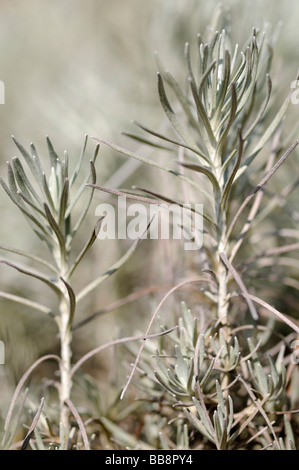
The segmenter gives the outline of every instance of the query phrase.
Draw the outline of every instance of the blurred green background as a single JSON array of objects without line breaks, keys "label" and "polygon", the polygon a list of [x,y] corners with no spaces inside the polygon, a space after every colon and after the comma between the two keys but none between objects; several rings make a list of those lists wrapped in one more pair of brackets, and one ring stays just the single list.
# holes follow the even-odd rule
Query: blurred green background
[{"label": "blurred green background", "polygon": [[[59,0],[2,0],[0,7],[0,79],[5,83],[5,104],[0,106],[0,168],[3,176],[6,171],[6,161],[19,154],[11,138],[12,133],[27,149],[32,141],[47,161],[45,136],[49,135],[58,153],[67,150],[72,163],[80,151],[85,134],[113,141],[121,145],[135,149],[137,144],[120,135],[121,130],[132,130],[131,120],[135,119],[155,129],[166,124],[156,91],[156,66],[153,52],[158,51],[163,63],[179,79],[185,77],[184,45],[187,40],[195,47],[196,34],[205,32],[219,2],[214,0]],[[299,5],[297,0],[276,1],[272,0],[232,0],[223,2],[224,8],[230,8],[232,42],[245,43],[253,27],[278,32],[272,71],[273,84],[275,89],[274,99],[283,99],[287,94],[298,70],[299,18]],[[2,394],[2,409],[6,406],[10,391],[26,368],[40,355],[51,351],[57,347],[56,331],[52,321],[1,298],[0,303],[0,332],[6,347],[6,365],[0,367]],[[180,261],[172,262],[172,253],[158,246],[160,263],[155,263],[153,253],[146,241],[121,274],[112,279],[77,312],[79,319],[136,289],[172,280]],[[74,359],[101,342],[115,338],[120,327],[130,334],[149,317],[154,300],[147,298],[108,316],[99,319],[75,334]],[[155,180],[153,172],[102,147],[97,165],[99,184],[122,188],[136,182]],[[0,230],[1,244],[43,253],[43,249],[32,235],[25,221],[2,190],[0,196],[1,221]],[[51,302],[50,294],[39,285],[24,278],[7,267],[0,266],[1,290]],[[112,242],[97,245],[76,282],[80,283],[102,271],[122,253],[124,247]],[[90,223],[82,233],[82,241],[86,239],[96,218],[91,210]],[[296,122],[299,107],[291,106],[288,117],[290,123]],[[298,173],[295,157],[286,171]],[[91,363],[94,369],[102,369],[103,359]],[[91,138],[87,147],[91,155],[95,145]],[[107,197],[96,193],[95,205]]]}]

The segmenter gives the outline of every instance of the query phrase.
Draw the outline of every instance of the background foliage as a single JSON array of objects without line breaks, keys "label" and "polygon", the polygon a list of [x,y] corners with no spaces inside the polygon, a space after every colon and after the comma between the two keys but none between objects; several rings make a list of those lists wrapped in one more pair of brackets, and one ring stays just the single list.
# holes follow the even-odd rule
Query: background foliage
[{"label": "background foliage", "polygon": [[[50,135],[58,154],[67,149],[71,159],[79,154],[85,133],[127,146],[127,137],[118,135],[121,130],[132,131],[130,120],[135,119],[153,128],[165,129],[166,124],[156,89],[156,68],[154,51],[158,51],[163,62],[178,80],[185,78],[184,47],[186,40],[193,45],[197,32],[204,33],[218,2],[198,0],[152,0],[142,3],[138,0],[87,0],[84,4],[78,0],[53,1],[39,0],[1,2],[0,29],[0,47],[1,79],[5,84],[6,104],[0,106],[0,158],[1,174],[5,171],[6,161],[17,153],[11,138],[12,134],[27,147],[33,142],[42,154],[47,154],[45,136]],[[230,7],[232,43],[242,43],[250,37],[253,26],[268,30],[276,37],[271,78],[275,86],[275,94],[272,98],[273,105],[278,107],[286,95],[298,69],[298,27],[299,7],[296,1],[279,2],[260,0],[253,2],[232,0],[223,2],[226,9]],[[56,330],[50,321],[40,319],[40,315],[0,299],[0,335],[6,346],[6,365],[1,367],[1,395],[0,412],[4,418],[12,390],[27,367],[41,355],[53,350],[53,345],[57,344]],[[133,291],[150,286],[177,283],[186,273],[175,243],[165,246],[162,242],[154,244],[144,240],[128,265],[85,303],[77,313],[79,321],[84,318],[86,311],[96,311]],[[144,330],[161,293],[143,298],[75,331],[74,358],[78,358],[87,351],[106,340]],[[154,171],[133,161],[128,161],[108,148],[102,147],[97,163],[98,181],[100,185],[116,188],[136,183],[159,190]],[[20,246],[29,251],[41,250],[16,209],[11,205],[3,192],[0,198],[1,220],[0,233],[2,245]],[[103,401],[111,399],[111,390],[105,395],[105,384],[112,383],[116,389],[125,382],[120,352],[117,350],[97,357],[86,366],[103,393]],[[108,266],[115,261],[127,246],[125,242],[118,245],[112,241],[96,242],[80,277],[91,279],[97,274],[100,266]],[[1,289],[38,300],[47,298],[48,292],[27,281],[5,266],[1,266]],[[271,193],[279,192],[299,173],[296,153],[272,180]],[[290,287],[275,293],[272,303],[293,315],[298,298],[296,289]],[[294,130],[298,108],[291,104],[284,128],[284,137],[289,143],[289,136]],[[279,211],[267,227],[268,231],[284,225]],[[290,197],[288,210],[297,214],[297,200],[295,194]],[[177,309],[180,294],[174,299],[168,301],[168,311]],[[149,150],[136,143],[129,146],[150,156]],[[94,207],[107,198],[101,193],[96,193]],[[47,365],[37,371],[42,376],[49,373]],[[93,142],[89,141],[88,148],[91,156],[94,149]],[[96,221],[91,208],[90,227]],[[187,274],[192,274],[193,267],[191,262]],[[106,408],[105,402],[95,406]],[[195,289],[190,295],[197,296]]]}]

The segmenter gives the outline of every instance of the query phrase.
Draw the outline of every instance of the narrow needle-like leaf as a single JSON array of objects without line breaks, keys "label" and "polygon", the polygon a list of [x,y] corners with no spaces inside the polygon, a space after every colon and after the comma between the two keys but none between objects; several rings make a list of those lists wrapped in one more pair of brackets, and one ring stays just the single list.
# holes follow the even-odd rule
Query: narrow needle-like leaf
[{"label": "narrow needle-like leaf", "polygon": [[60,277],[61,280],[65,286],[67,290],[69,298],[69,316],[68,325],[70,329],[72,324],[75,312],[76,306],[76,297],[74,292],[72,288],[63,278],[64,277]]},{"label": "narrow needle-like leaf", "polygon": [[4,292],[0,292],[0,297],[4,298],[9,300],[23,305],[34,309],[40,311],[49,315],[52,315],[53,313],[51,309],[39,303],[30,300],[23,297],[11,294]]},{"label": "narrow needle-like leaf", "polygon": [[97,237],[98,232],[103,219],[104,219],[104,216],[98,220],[94,229],[91,235],[91,236],[84,247],[77,257],[72,266],[69,272],[67,277],[70,278],[76,268],[77,267],[84,256],[91,247],[95,241]]},{"label": "narrow needle-like leaf", "polygon": [[123,256],[107,270],[104,273],[89,284],[77,295],[77,303],[83,299],[89,293],[96,288],[104,281],[112,275],[131,257],[140,241],[140,239],[137,239],[131,246]]},{"label": "narrow needle-like leaf", "polygon": [[4,264],[11,267],[15,269],[23,274],[33,277],[41,281],[50,287],[55,293],[60,295],[61,291],[57,284],[57,281],[49,278],[47,278],[43,275],[39,273],[37,273],[26,268],[15,264],[5,260],[0,260],[0,263]]},{"label": "narrow needle-like leaf", "polygon": [[60,248],[62,255],[65,256],[66,254],[66,250],[64,237],[60,229],[51,212],[47,204],[45,202],[44,204],[45,213],[46,215],[49,223],[51,227],[57,238]]},{"label": "narrow needle-like leaf", "polygon": [[258,320],[258,315],[254,305],[250,297],[246,287],[241,278],[241,277],[230,263],[224,253],[220,253],[220,257],[227,268],[232,274],[236,282],[239,286],[247,302],[251,315],[254,320]]}]

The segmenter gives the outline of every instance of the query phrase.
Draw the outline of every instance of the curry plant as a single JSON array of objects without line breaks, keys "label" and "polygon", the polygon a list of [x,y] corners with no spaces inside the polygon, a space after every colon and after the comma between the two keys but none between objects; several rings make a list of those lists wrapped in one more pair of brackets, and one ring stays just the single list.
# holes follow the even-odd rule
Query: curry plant
[{"label": "curry plant", "polygon": [[[241,247],[248,239],[251,227],[259,210],[267,182],[297,146],[298,140],[284,150],[279,146],[282,122],[291,99],[291,90],[275,112],[271,103],[272,81],[270,77],[272,49],[264,33],[254,29],[241,52],[238,45],[232,48],[227,30],[210,31],[208,37],[197,36],[196,50],[197,62],[193,63],[190,44],[185,44],[186,79],[182,86],[163,65],[157,53],[157,85],[160,102],[170,126],[169,133],[162,133],[137,122],[135,124],[148,134],[125,132],[127,136],[150,146],[157,152],[166,151],[175,156],[172,165],[165,166],[157,159],[150,159],[110,142],[99,140],[119,152],[169,174],[174,179],[175,197],[170,186],[168,194],[140,187],[127,191],[127,197],[150,203],[159,201],[178,205],[204,203],[204,242],[197,255],[199,276],[196,281],[200,287],[201,304],[197,307],[204,319],[200,331],[196,328],[197,320],[188,312],[179,321],[179,330],[169,336],[174,344],[160,343],[161,352],[156,352],[156,367],[155,378],[151,372],[152,362],[148,354],[141,362],[141,352],[145,344],[134,350],[137,358],[123,394],[136,372],[138,363],[141,374],[134,384],[166,407],[176,407],[179,423],[185,416],[193,428],[219,449],[237,448],[240,435],[248,428],[257,413],[261,415],[266,428],[259,434],[260,421],[255,428],[256,435],[268,434],[274,448],[295,448],[289,423],[285,421],[287,429],[287,443],[278,439],[268,414],[285,406],[286,371],[281,361],[284,353],[284,345],[275,364],[270,356],[266,364],[258,354],[264,336],[255,335],[240,346],[237,334],[234,334],[234,321],[240,321],[232,306],[238,296],[245,302],[250,320],[243,323],[244,331],[259,327],[260,318],[257,306],[261,306],[272,314],[276,320],[288,325],[295,335],[299,333],[298,322],[283,314],[259,297],[250,294],[242,275],[246,261],[237,256]],[[185,441],[186,428],[180,426],[179,441]],[[244,212],[254,199],[245,223]],[[262,172],[261,176],[254,181],[252,167],[255,174]],[[167,442],[162,431],[161,442],[164,447]],[[96,185],[90,185],[103,191],[114,192]],[[235,402],[242,407],[238,414],[235,410]],[[157,313],[151,319],[147,335]],[[147,383],[143,388],[140,384],[143,380]],[[235,385],[239,390],[231,393]],[[286,244],[285,251],[292,249]],[[263,159],[268,152],[268,160]]]},{"label": "curry plant", "polygon": [[[158,70],[157,81],[158,96],[170,128],[163,133],[136,122],[141,133],[125,132],[128,136],[158,152],[166,152],[173,157],[167,166],[158,158],[149,158],[112,143],[101,140],[115,150],[167,174],[171,182],[168,195],[151,188],[135,188],[131,190],[115,190],[96,185],[95,161],[100,147],[95,149],[88,173],[76,190],[87,143],[87,136],[75,170],[70,172],[67,154],[60,158],[47,137],[50,171],[46,173],[33,143],[29,152],[14,138],[16,144],[29,169],[16,156],[8,165],[8,182],[0,181],[6,193],[23,214],[50,254],[50,262],[33,254],[7,247],[0,248],[21,256],[40,266],[40,272],[5,259],[0,261],[44,283],[58,296],[58,307],[50,308],[28,299],[10,294],[1,295],[52,316],[59,330],[61,353],[59,358],[60,382],[56,383],[60,401],[60,423],[59,448],[65,448],[65,442],[70,439],[69,410],[76,418],[86,448],[90,448],[90,440],[82,421],[71,400],[73,376],[90,357],[113,345],[126,344],[126,350],[136,358],[126,385],[106,411],[97,404],[95,383],[86,378],[87,393],[97,405],[96,421],[104,435],[101,448],[167,449],[214,448],[221,450],[253,448],[295,449],[296,443],[291,423],[291,407],[288,390],[297,388],[292,379],[294,367],[286,351],[299,333],[298,323],[293,317],[285,315],[251,290],[251,281],[257,274],[260,260],[270,263],[281,253],[297,249],[299,244],[286,244],[255,256],[252,229],[277,207],[286,204],[285,199],[296,187],[296,181],[284,190],[284,199],[276,196],[264,208],[262,204],[267,183],[298,145],[297,141],[285,149],[281,143],[282,125],[291,97],[292,89],[276,109],[273,105],[270,73],[273,47],[264,33],[254,29],[242,50],[232,46],[227,29],[210,30],[207,37],[198,36],[195,48],[185,45],[186,80],[182,85],[164,66],[156,53]],[[73,240],[86,216],[96,188],[109,193],[149,203],[196,207],[197,203],[203,204],[204,234],[202,247],[196,253],[197,277],[183,280],[168,291],[155,309],[145,333],[107,343],[88,353],[75,364],[71,365],[73,329],[96,317],[97,313],[76,324],[73,320],[77,303],[120,267],[134,251],[138,239],[116,264],[76,294],[72,286],[72,276],[95,241],[102,217],[80,252],[74,252]],[[161,312],[169,296],[190,285],[198,287],[194,301],[191,295],[179,309],[177,325],[169,327]],[[37,447],[43,449],[45,445],[37,426],[44,404],[42,400],[23,444],[25,449],[34,431]],[[141,399],[118,411],[131,381],[141,393]],[[74,208],[86,193],[88,200],[74,223]],[[151,329],[159,314],[161,333],[151,335]],[[291,330],[287,337],[275,329],[277,323]],[[22,377],[18,393],[34,367]],[[284,229],[278,236],[292,236],[292,230]],[[291,275],[286,278],[289,285],[298,286]],[[273,273],[272,277],[279,284],[281,279]],[[7,425],[3,446],[7,445]],[[199,235],[194,226],[194,240]],[[7,423],[13,413],[10,407]],[[193,60],[194,48],[197,61]]]},{"label": "curry plant", "polygon": [[88,294],[120,267],[135,249],[136,242],[116,264],[85,286],[76,294],[72,286],[72,277],[86,254],[96,240],[102,217],[98,221],[80,251],[74,244],[74,240],[87,214],[93,199],[94,189],[87,188],[87,183],[96,184],[95,162],[100,148],[98,144],[89,163],[89,171],[85,169],[84,160],[88,139],[86,135],[83,146],[74,168],[70,171],[68,155],[65,151],[63,157],[58,156],[48,136],[47,139],[49,171],[46,171],[33,143],[27,151],[14,136],[13,139],[22,157],[14,157],[11,162],[7,162],[7,183],[1,178],[0,183],[8,196],[26,218],[35,234],[49,252],[49,262],[46,256],[41,257],[36,254],[26,252],[20,249],[2,246],[0,248],[8,253],[13,253],[28,260],[39,269],[18,264],[2,258],[0,262],[15,269],[20,273],[41,282],[50,288],[57,295],[58,305],[50,307],[19,296],[2,292],[1,296],[38,310],[43,315],[50,315],[57,324],[59,334],[61,354],[59,360],[60,381],[57,385],[60,402],[60,421],[66,432],[69,431],[69,419],[72,382],[72,335],[76,305]]},{"label": "curry plant", "polygon": [[[286,415],[282,418],[278,415],[275,420],[276,429],[285,429],[285,440],[278,438],[272,420],[278,410],[284,409],[287,403],[286,386],[286,368],[283,363],[284,345],[281,340],[279,353],[275,361],[269,356],[266,363],[261,358],[259,351],[262,342],[266,342],[267,330],[262,328],[256,336],[247,338],[247,348],[244,342],[244,331],[250,330],[250,325],[242,325],[231,330],[231,340],[227,340],[225,329],[212,322],[210,326],[204,325],[183,302],[181,308],[181,316],[178,320],[178,328],[167,336],[167,341],[160,339],[158,347],[152,340],[148,340],[145,353],[139,364],[139,374],[134,383],[141,396],[149,397],[160,406],[160,423],[157,448],[172,449],[184,442],[184,449],[194,448],[203,449],[215,448],[220,450],[245,449],[259,442],[272,442],[274,449],[296,449],[296,442],[290,422]],[[136,355],[139,347],[127,345],[131,354]],[[173,434],[177,425],[177,435]],[[151,357],[155,356],[155,365]]]},{"label": "curry plant", "polygon": [[[223,326],[229,322],[229,280],[232,276],[238,284],[245,297],[253,319],[257,319],[256,309],[240,277],[233,268],[231,264],[250,227],[251,219],[246,223],[237,236],[234,231],[237,221],[247,205],[257,192],[261,190],[275,171],[292,152],[299,142],[294,143],[267,172],[240,207],[236,208],[234,196],[239,184],[244,184],[242,177],[281,124],[291,98],[291,91],[273,117],[268,110],[272,87],[269,71],[271,63],[271,48],[265,45],[265,34],[258,32],[254,28],[250,39],[243,50],[239,52],[238,44],[231,50],[227,31],[214,32],[206,43],[199,34],[197,38],[197,65],[193,66],[190,56],[190,47],[188,42],[185,47],[185,54],[187,73],[187,90],[178,83],[170,72],[166,71],[157,54],[158,74],[158,93],[162,107],[175,133],[175,137],[152,130],[137,122],[138,127],[157,139],[174,145],[181,150],[173,168],[164,166],[154,160],[150,160],[107,141],[102,141],[123,154],[170,173],[189,186],[189,200],[146,191],[152,196],[168,203],[178,204],[204,202],[204,218],[207,234],[203,248],[203,256],[202,265],[206,264],[216,280],[216,290],[208,295],[214,306],[216,315]],[[160,149],[160,144],[139,134],[125,133],[131,137]],[[166,84],[172,91],[177,105],[182,109],[175,111],[166,93]],[[200,179],[198,174],[205,175],[206,181]],[[273,153],[278,153],[279,149],[278,143]]]}]

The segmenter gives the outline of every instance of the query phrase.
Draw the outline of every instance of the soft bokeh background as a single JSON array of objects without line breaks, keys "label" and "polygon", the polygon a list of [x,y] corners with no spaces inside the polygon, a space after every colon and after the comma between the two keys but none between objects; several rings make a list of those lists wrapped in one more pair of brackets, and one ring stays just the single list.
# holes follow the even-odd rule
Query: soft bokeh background
[{"label": "soft bokeh background", "polygon": [[[131,120],[135,119],[157,130],[166,123],[156,93],[156,67],[154,53],[157,49],[164,64],[178,79],[185,76],[183,53],[184,43],[188,41],[195,46],[197,32],[204,33],[218,4],[215,0],[64,0],[2,0],[0,4],[0,79],[5,83],[5,104],[0,106],[0,165],[2,176],[5,172],[6,161],[19,153],[11,139],[12,133],[26,147],[33,141],[46,161],[45,135],[49,135],[59,154],[67,149],[72,161],[80,151],[85,133],[116,142],[134,149],[137,145],[120,135],[120,130],[132,130]],[[272,0],[232,0],[223,2],[225,8],[231,7],[232,42],[243,44],[250,35],[253,26],[276,31],[278,36],[275,51],[272,77],[276,90],[275,99],[285,98],[298,70],[299,16],[299,5],[297,0],[276,1]],[[50,320],[5,300],[0,300],[0,331],[6,346],[6,366],[0,366],[2,381],[2,409],[6,408],[8,392],[24,370],[40,355],[57,348],[56,329]],[[156,263],[146,241],[128,266],[90,298],[78,312],[78,319],[139,288],[171,281],[179,267],[180,260],[172,261],[172,253],[161,246],[157,248],[160,262]],[[92,347],[119,334],[119,328],[130,334],[148,318],[156,299],[148,298],[97,320],[76,333],[74,347],[75,359]],[[99,183],[113,187],[123,187],[141,181],[155,180],[155,173],[102,147],[97,166]],[[0,244],[14,246],[39,253],[43,252],[24,220],[2,190],[0,194],[1,223],[0,228]],[[76,282],[81,283],[102,271],[121,254],[128,245],[105,242],[97,245]],[[25,279],[5,266],[0,266],[1,289],[50,302],[51,298],[43,287]],[[86,225],[81,236],[84,241],[96,218],[91,210],[90,225]],[[288,120],[294,123],[298,115],[298,107],[291,105]],[[297,173],[298,158],[294,158],[285,172]],[[94,369],[101,369],[104,363],[100,360],[93,362]],[[104,195],[96,194],[95,205],[105,199]],[[91,138],[87,147],[90,155],[95,145]]]}]

